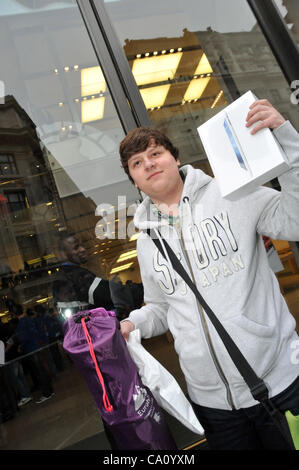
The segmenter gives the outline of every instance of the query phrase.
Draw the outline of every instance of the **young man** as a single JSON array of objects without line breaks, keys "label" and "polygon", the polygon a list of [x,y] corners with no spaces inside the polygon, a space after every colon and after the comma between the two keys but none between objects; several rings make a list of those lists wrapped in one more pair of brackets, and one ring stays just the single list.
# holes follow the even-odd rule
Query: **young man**
[{"label": "young man", "polygon": [[299,137],[296,131],[267,100],[258,100],[250,108],[245,125],[252,128],[251,135],[266,127],[271,128],[287,155],[290,170],[280,177],[281,193],[263,186],[237,201],[231,202],[221,198],[216,180],[189,165],[179,168],[178,152],[166,136],[153,129],[142,128],[131,131],[121,143],[120,152],[123,167],[136,186],[147,195],[136,211],[135,225],[142,232],[138,240],[137,249],[144,290],[145,306],[132,312],[120,325],[125,340],[134,328],[138,328],[144,338],[162,334],[170,329],[188,387],[188,391],[198,417],[204,428],[211,449],[284,449],[285,443],[263,407],[253,399],[249,389],[231,360],[217,333],[189,288],[159,252],[146,232],[149,227],[159,236],[165,237],[207,302],[256,372],[268,385],[270,396],[282,411],[289,409],[295,416],[299,414],[299,365],[293,353],[298,339],[295,329],[295,321],[281,295],[277,279],[269,267],[262,235],[278,239],[299,240]]}]

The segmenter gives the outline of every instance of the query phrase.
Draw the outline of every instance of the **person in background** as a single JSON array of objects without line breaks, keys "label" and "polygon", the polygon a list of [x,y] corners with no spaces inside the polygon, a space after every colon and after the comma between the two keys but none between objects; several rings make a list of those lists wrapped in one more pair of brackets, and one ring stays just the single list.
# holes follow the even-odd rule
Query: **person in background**
[{"label": "person in background", "polygon": [[5,344],[5,363],[10,363],[6,365],[6,366],[10,374],[11,379],[16,395],[18,399],[18,407],[22,407],[32,401],[32,397],[30,391],[24,372],[21,360],[17,360],[21,355],[20,348],[20,344],[17,337],[16,331],[18,323],[18,318],[13,318],[7,326],[8,328],[8,338]]},{"label": "person in background", "polygon": [[60,372],[64,370],[63,358],[60,351],[58,341],[62,339],[63,337],[62,325],[58,318],[58,313],[57,315],[52,307],[47,312],[44,318],[46,328],[49,342],[51,344],[50,348],[49,348],[57,370]]},{"label": "person in background", "polygon": [[26,359],[35,375],[38,386],[42,393],[42,396],[35,402],[40,404],[52,398],[54,395],[51,378],[44,364],[40,349],[40,343],[39,334],[33,319],[28,316],[23,310],[22,305],[17,305],[16,308],[15,313],[19,321],[16,329],[16,333],[20,346],[22,354],[29,354]]},{"label": "person in background", "polygon": [[[11,378],[11,373],[7,366],[2,366],[0,369],[0,427],[1,429],[1,424],[7,421],[16,417],[18,410],[17,399]],[[5,344],[7,340],[10,336],[10,334],[7,330],[7,326],[0,322],[0,340]]]},{"label": "person in background", "polygon": [[42,348],[41,354],[45,360],[49,372],[52,378],[55,379],[57,375],[57,371],[55,363],[52,356],[50,347],[47,347],[50,342],[49,339],[49,334],[46,323],[46,308],[42,305],[36,305],[34,308],[35,314],[34,319],[39,336],[40,347]]},{"label": "person in background", "polygon": [[56,275],[53,285],[53,298],[58,311],[62,309],[69,309],[73,312],[79,310],[91,308],[102,307],[108,310],[113,310],[113,303],[110,292],[109,281],[105,279],[98,277],[89,270],[81,266],[88,262],[88,256],[85,249],[76,236],[67,232],[63,232],[60,237],[59,242],[59,250],[62,260],[59,271]]}]

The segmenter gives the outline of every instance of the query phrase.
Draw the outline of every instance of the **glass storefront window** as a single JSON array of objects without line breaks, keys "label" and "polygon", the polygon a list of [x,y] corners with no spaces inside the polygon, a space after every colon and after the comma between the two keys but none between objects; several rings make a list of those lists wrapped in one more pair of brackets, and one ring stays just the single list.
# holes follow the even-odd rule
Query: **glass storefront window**
[{"label": "glass storefront window", "polygon": [[[197,127],[247,91],[252,90],[258,98],[267,98],[297,129],[299,125],[298,106],[292,103],[290,89],[247,2],[243,0],[238,2],[217,0],[207,2],[203,0],[191,0],[187,2],[171,1],[120,0],[117,4],[110,3],[104,4],[123,49],[139,89],[153,126],[165,132],[180,150],[180,159],[182,164],[190,163],[212,175],[212,171],[210,167],[197,132]],[[298,296],[299,281],[298,274],[298,244],[280,241],[276,241],[275,246],[281,262],[277,275],[291,311],[299,321],[298,303],[294,301]],[[297,40],[298,12],[297,1],[276,1]]]},{"label": "glass storefront window", "polygon": [[[217,1],[209,2],[189,0],[185,5],[177,1],[151,2],[149,6],[145,1],[122,0],[116,4],[107,3],[106,8],[125,53],[153,125],[165,131],[180,149],[184,163],[192,163],[207,171],[211,172],[196,131],[197,127],[250,88],[259,98],[267,98],[283,112],[295,125],[299,124],[297,109],[290,101],[290,90],[246,0],[237,3],[233,1],[225,2]],[[272,82],[269,88],[269,76]]]},{"label": "glass storefront window", "polygon": [[[103,431],[102,421],[87,387],[62,348],[61,313],[66,313],[59,303],[75,301],[77,293],[63,291],[66,281],[64,271],[66,264],[73,262],[61,239],[66,232],[71,234],[70,244],[82,254],[78,262],[86,271],[77,269],[78,285],[83,272],[105,279],[106,308],[111,299],[108,280],[116,276],[115,269],[124,287],[127,280],[140,282],[136,256],[131,261],[129,270],[124,268],[125,263],[116,263],[120,256],[136,248],[136,238],[130,241],[127,236],[126,225],[132,218],[126,219],[126,208],[140,197],[120,167],[118,147],[124,134],[100,65],[97,59],[75,0],[59,2],[44,0],[36,2],[5,0],[0,3],[0,55],[1,59],[0,144],[0,339],[7,349],[5,366],[0,368],[0,449],[55,449],[68,448],[78,442]],[[100,229],[103,206],[117,212],[109,240]],[[32,328],[29,345],[25,332],[20,330],[24,318]],[[79,300],[88,302],[88,285],[82,282],[83,293]],[[125,225],[119,238],[118,221],[121,217]],[[38,403],[42,394],[49,399],[43,403]],[[52,389],[49,385],[49,374],[52,379]],[[103,445],[109,448],[109,442],[105,441]]]}]

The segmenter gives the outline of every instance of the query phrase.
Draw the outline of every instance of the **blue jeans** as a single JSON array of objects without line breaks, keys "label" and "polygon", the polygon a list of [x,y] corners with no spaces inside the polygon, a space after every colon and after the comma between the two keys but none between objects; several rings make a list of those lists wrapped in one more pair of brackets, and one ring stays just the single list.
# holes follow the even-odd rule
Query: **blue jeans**
[{"label": "blue jeans", "polygon": [[[204,429],[210,450],[287,450],[289,449],[283,438],[266,411],[260,404],[247,408],[236,410],[224,410],[205,407],[193,403],[193,407],[196,415]],[[271,399],[271,400],[282,413],[289,409],[295,416],[299,415],[299,377],[286,389]]]}]

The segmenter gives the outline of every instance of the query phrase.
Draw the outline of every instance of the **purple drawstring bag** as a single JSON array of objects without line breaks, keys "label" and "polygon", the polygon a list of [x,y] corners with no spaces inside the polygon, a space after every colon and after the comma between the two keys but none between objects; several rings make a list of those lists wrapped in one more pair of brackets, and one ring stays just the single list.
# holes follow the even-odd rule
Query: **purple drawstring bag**
[{"label": "purple drawstring bag", "polygon": [[113,311],[106,311],[103,307],[91,310],[83,311],[73,316],[64,323],[64,336],[63,347],[71,357],[76,367],[83,377],[102,417],[111,432],[119,450],[176,450],[177,446],[169,430],[164,416],[151,392],[142,382],[138,374],[137,368],[130,355],[125,341],[119,329],[119,323]]}]

